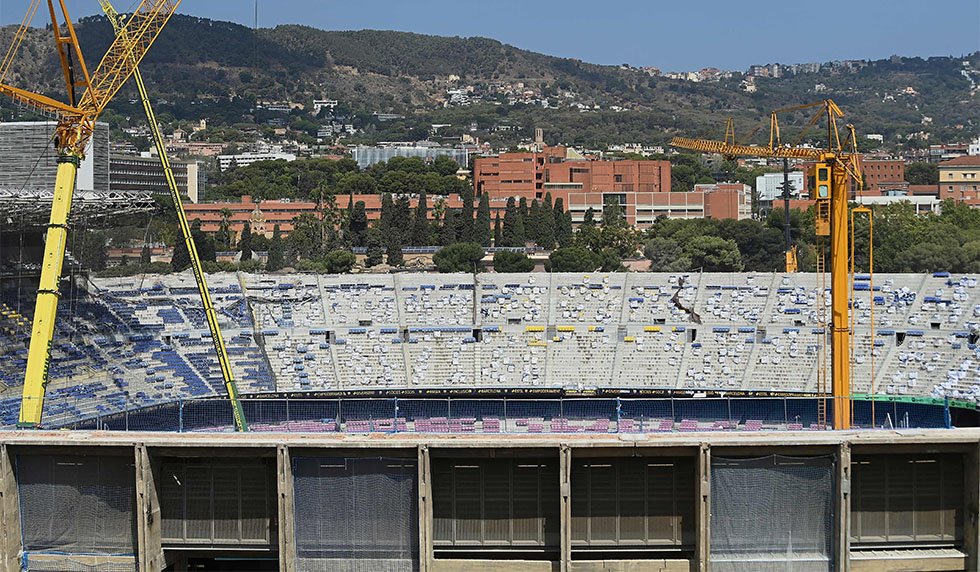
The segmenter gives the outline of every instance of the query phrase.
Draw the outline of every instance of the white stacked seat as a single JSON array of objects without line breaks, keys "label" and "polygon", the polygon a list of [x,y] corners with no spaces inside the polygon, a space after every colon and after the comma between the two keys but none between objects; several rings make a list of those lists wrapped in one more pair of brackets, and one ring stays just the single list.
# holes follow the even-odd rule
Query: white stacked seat
[{"label": "white stacked seat", "polygon": [[617,334],[614,328],[607,329],[603,326],[558,326],[548,343],[547,362],[549,366],[547,370],[549,385],[577,389],[610,387],[613,382],[612,375],[615,363],[617,341]]},{"label": "white stacked seat", "polygon": [[685,327],[656,326],[632,327],[618,347],[617,362],[612,382],[627,387],[654,388],[675,388],[689,346]]}]

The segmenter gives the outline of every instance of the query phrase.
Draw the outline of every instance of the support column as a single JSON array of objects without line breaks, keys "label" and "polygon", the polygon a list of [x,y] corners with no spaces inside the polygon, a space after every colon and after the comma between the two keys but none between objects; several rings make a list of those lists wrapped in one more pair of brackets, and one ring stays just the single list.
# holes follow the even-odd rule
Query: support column
[{"label": "support column", "polygon": [[20,555],[22,551],[22,535],[20,527],[19,500],[17,486],[11,457],[7,445],[0,445],[0,572],[17,572],[21,571],[20,560]]},{"label": "support column", "polygon": [[697,504],[696,511],[695,565],[693,569],[699,572],[705,572],[709,569],[710,549],[710,487],[711,465],[711,452],[709,444],[703,443],[699,447],[697,463],[697,491],[696,500]]},{"label": "support column", "polygon": [[290,454],[288,448],[284,445],[279,445],[277,449],[277,481],[279,552],[280,572],[293,572],[297,570],[295,541],[294,486]]},{"label": "support column", "polygon": [[137,544],[138,568],[139,572],[160,572],[166,568],[165,558],[162,546],[161,510],[150,458],[146,446],[138,443],[135,450],[137,533]]},{"label": "support column", "polygon": [[964,548],[967,555],[967,570],[980,570],[980,443],[972,446],[965,459],[966,472],[965,477],[965,487],[964,501],[965,505],[964,522]]},{"label": "support column", "polygon": [[850,443],[845,442],[838,445],[836,483],[837,497],[835,505],[836,516],[834,552],[835,565],[834,569],[843,572],[848,572],[850,568],[849,552],[850,540],[851,492],[851,447]]},{"label": "support column", "polygon": [[561,533],[560,544],[560,572],[571,572],[572,524],[571,499],[571,483],[572,451],[568,444],[563,444],[560,449],[559,464],[560,492],[560,529]]},{"label": "support column", "polygon": [[434,563],[433,543],[434,539],[430,453],[428,445],[419,445],[418,450],[418,490],[419,532],[420,552],[419,550],[420,572],[428,572],[433,569]]}]

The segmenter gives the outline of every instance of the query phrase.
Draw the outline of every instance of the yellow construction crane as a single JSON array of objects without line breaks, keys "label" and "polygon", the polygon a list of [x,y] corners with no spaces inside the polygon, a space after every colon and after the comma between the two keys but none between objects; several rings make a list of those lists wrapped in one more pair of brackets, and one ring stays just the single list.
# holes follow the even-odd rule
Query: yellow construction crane
[{"label": "yellow construction crane", "polygon": [[[138,68],[134,68],[133,75],[165,177],[176,211],[181,235],[191,259],[191,265],[198,289],[226,390],[232,405],[235,426],[237,431],[244,432],[248,431],[247,422],[239,398],[237,386],[218,320],[218,316],[210,294],[203,269],[183,206],[183,201],[171,166],[164,139],[158,125],[142,75]],[[125,20],[113,6],[109,0],[99,0],[101,6],[117,35],[126,33]]]},{"label": "yellow construction crane", "polygon": [[[860,188],[862,177],[854,127],[847,124],[848,136],[842,141],[836,121],[845,115],[832,100],[827,99],[819,102],[773,111],[770,120],[770,139],[768,147],[734,143],[734,131],[730,123],[726,133],[726,141],[680,138],[674,138],[670,144],[675,147],[722,155],[726,157],[763,157],[806,160],[815,162],[808,172],[811,195],[816,201],[816,235],[830,238],[831,298],[831,389],[834,402],[833,425],[835,429],[849,429],[851,424],[850,336],[849,305],[850,300],[849,273],[850,254],[848,209],[849,181],[853,179]],[[807,125],[807,129],[825,117],[827,124],[827,144],[825,148],[806,147],[799,144],[805,134],[806,128],[796,143],[791,145],[783,144],[778,121],[779,114],[813,108],[820,108]]]},{"label": "yellow construction crane", "polygon": [[0,93],[44,114],[55,116],[58,120],[54,139],[58,166],[51,213],[48,225],[28,357],[19,423],[20,427],[39,427],[41,422],[45,392],[48,381],[51,352],[59,295],[59,285],[67,242],[68,226],[78,167],[94,131],[96,121],[107,105],[133,73],[180,4],[182,0],[142,0],[111,45],[95,71],[90,74],[84,60],[74,28],[64,0],[46,0],[69,101],[63,102],[5,84],[6,77],[42,0],[32,0],[11,46],[0,65]]}]

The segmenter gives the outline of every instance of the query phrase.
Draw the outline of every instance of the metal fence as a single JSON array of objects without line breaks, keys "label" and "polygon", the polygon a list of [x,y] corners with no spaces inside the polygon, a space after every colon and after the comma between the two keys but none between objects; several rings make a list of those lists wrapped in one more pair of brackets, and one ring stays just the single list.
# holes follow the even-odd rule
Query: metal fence
[{"label": "metal fence", "polygon": [[[656,398],[594,397],[590,398],[341,398],[286,398],[242,400],[242,405],[251,431],[266,433],[329,433],[536,434],[559,434],[658,433],[712,431],[771,431],[828,430],[819,415],[820,402],[826,403],[828,420],[833,418],[833,401],[809,397]],[[82,420],[45,418],[47,428],[90,429],[121,431],[201,432],[234,431],[230,403],[219,398],[180,401],[109,414],[96,413]],[[951,428],[949,404],[893,401],[854,401],[853,414],[856,429]]]}]

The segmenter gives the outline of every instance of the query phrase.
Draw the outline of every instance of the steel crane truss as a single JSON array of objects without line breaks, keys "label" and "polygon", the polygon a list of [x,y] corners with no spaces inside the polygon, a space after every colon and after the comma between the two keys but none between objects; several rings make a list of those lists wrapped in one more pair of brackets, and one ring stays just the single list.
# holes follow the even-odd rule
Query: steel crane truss
[{"label": "steel crane truss", "polygon": [[[70,220],[73,225],[89,228],[106,228],[118,225],[120,220],[126,217],[155,214],[161,210],[150,193],[122,192],[107,192],[75,191]],[[47,226],[54,195],[53,191],[40,189],[28,190],[15,190],[0,188],[0,225],[6,230],[22,231],[35,229],[39,230]]]}]

